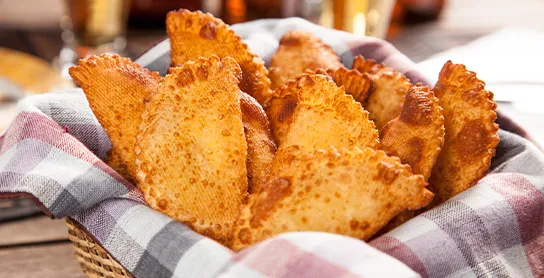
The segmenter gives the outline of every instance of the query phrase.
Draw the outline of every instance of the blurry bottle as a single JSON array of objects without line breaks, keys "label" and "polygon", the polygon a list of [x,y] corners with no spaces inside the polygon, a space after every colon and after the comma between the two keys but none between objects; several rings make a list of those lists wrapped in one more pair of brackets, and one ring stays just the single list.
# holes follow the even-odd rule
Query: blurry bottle
[{"label": "blurry bottle", "polygon": [[[219,16],[227,23],[232,24],[253,20],[264,18],[281,18],[298,16],[317,23],[323,8],[324,0],[222,0],[222,8]],[[211,2],[217,0],[204,0],[204,2]]]},{"label": "blurry bottle", "polygon": [[202,9],[202,0],[132,0],[130,12],[129,23],[129,27],[148,28],[164,28],[166,15],[168,11],[184,8],[193,11]]},{"label": "blurry bottle", "polygon": [[401,24],[402,25],[408,25],[420,23],[434,20],[438,19],[444,8],[446,0],[397,0],[394,10],[393,15],[393,21]]}]

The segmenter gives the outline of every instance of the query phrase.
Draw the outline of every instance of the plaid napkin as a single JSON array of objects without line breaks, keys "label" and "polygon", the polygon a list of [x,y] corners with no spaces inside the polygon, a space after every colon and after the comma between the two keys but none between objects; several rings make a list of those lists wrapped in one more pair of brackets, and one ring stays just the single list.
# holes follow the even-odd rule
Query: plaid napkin
[{"label": "plaid napkin", "polygon": [[[111,146],[108,138],[91,111],[81,89],[31,97],[19,102],[17,118],[0,138],[0,198],[24,196],[34,199],[47,215],[55,218],[70,217],[87,231],[129,271],[137,277],[258,277],[265,276],[288,277],[491,277],[539,277],[544,274],[544,156],[525,136],[523,130],[509,120],[499,115],[501,141],[489,173],[477,185],[440,206],[419,216],[387,234],[367,243],[351,238],[332,234],[312,232],[286,233],[260,243],[239,253],[234,253],[211,240],[195,233],[177,221],[147,207],[139,191],[101,161]],[[333,47],[347,67],[351,67],[352,56],[360,53],[404,72],[414,82],[426,82],[426,78],[420,75],[409,60],[387,43],[377,39],[360,37],[320,27],[300,19],[266,20],[233,26],[253,50],[268,62],[282,34],[291,29],[301,29],[314,33]],[[162,41],[136,61],[151,69],[165,73],[170,62],[168,41]]]}]

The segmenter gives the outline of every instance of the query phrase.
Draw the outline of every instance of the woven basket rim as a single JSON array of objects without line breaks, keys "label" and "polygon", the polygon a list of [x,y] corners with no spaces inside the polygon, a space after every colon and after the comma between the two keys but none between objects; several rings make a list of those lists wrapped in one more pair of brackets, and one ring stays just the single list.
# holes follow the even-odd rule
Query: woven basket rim
[{"label": "woven basket rim", "polygon": [[68,217],[65,219],[68,230],[68,236],[73,245],[75,252],[75,256],[78,261],[83,272],[89,277],[109,277],[114,278],[133,277],[133,275],[114,259],[112,255],[101,246],[92,235],[91,235],[80,225],[74,220]]}]

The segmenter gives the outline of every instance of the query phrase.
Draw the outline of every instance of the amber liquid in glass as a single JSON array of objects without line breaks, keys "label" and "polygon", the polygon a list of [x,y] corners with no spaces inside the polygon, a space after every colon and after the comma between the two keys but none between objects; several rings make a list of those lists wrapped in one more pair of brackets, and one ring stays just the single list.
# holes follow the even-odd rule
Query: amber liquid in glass
[{"label": "amber liquid in glass", "polygon": [[78,58],[83,58],[90,55],[99,54],[106,52],[120,52],[124,50],[126,44],[125,35],[128,13],[130,9],[130,0],[66,0],[66,15],[61,20],[61,26],[63,29],[63,40],[66,47],[73,50]]}]

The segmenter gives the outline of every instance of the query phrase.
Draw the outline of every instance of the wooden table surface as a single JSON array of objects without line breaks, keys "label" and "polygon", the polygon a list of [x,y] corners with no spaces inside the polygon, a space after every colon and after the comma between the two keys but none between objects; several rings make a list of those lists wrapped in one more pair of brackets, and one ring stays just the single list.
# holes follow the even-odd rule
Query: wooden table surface
[{"label": "wooden table surface", "polygon": [[86,277],[80,268],[74,256],[74,250],[71,243],[68,239],[67,228],[63,220],[52,220],[45,216],[37,216],[0,224],[0,277],[75,277]]},{"label": "wooden table surface", "polygon": [[[464,44],[476,38],[507,26],[532,28],[544,31],[544,21],[541,14],[544,9],[544,1],[536,0],[504,1],[490,0],[450,0],[442,18],[438,21],[405,29],[400,35],[392,39],[393,44],[415,61],[420,61],[433,54],[455,46]],[[68,241],[67,230],[63,220],[51,220],[44,216],[39,216],[8,222],[0,223],[0,278],[6,274],[10,277],[85,277],[75,259],[72,244]],[[3,26],[0,19],[0,47],[6,47],[26,52],[51,61],[57,56],[61,47],[60,31],[56,29],[29,30]],[[128,38],[130,56],[136,57],[165,35],[164,30],[140,31],[129,31]],[[24,3],[30,0],[19,0]]]}]

